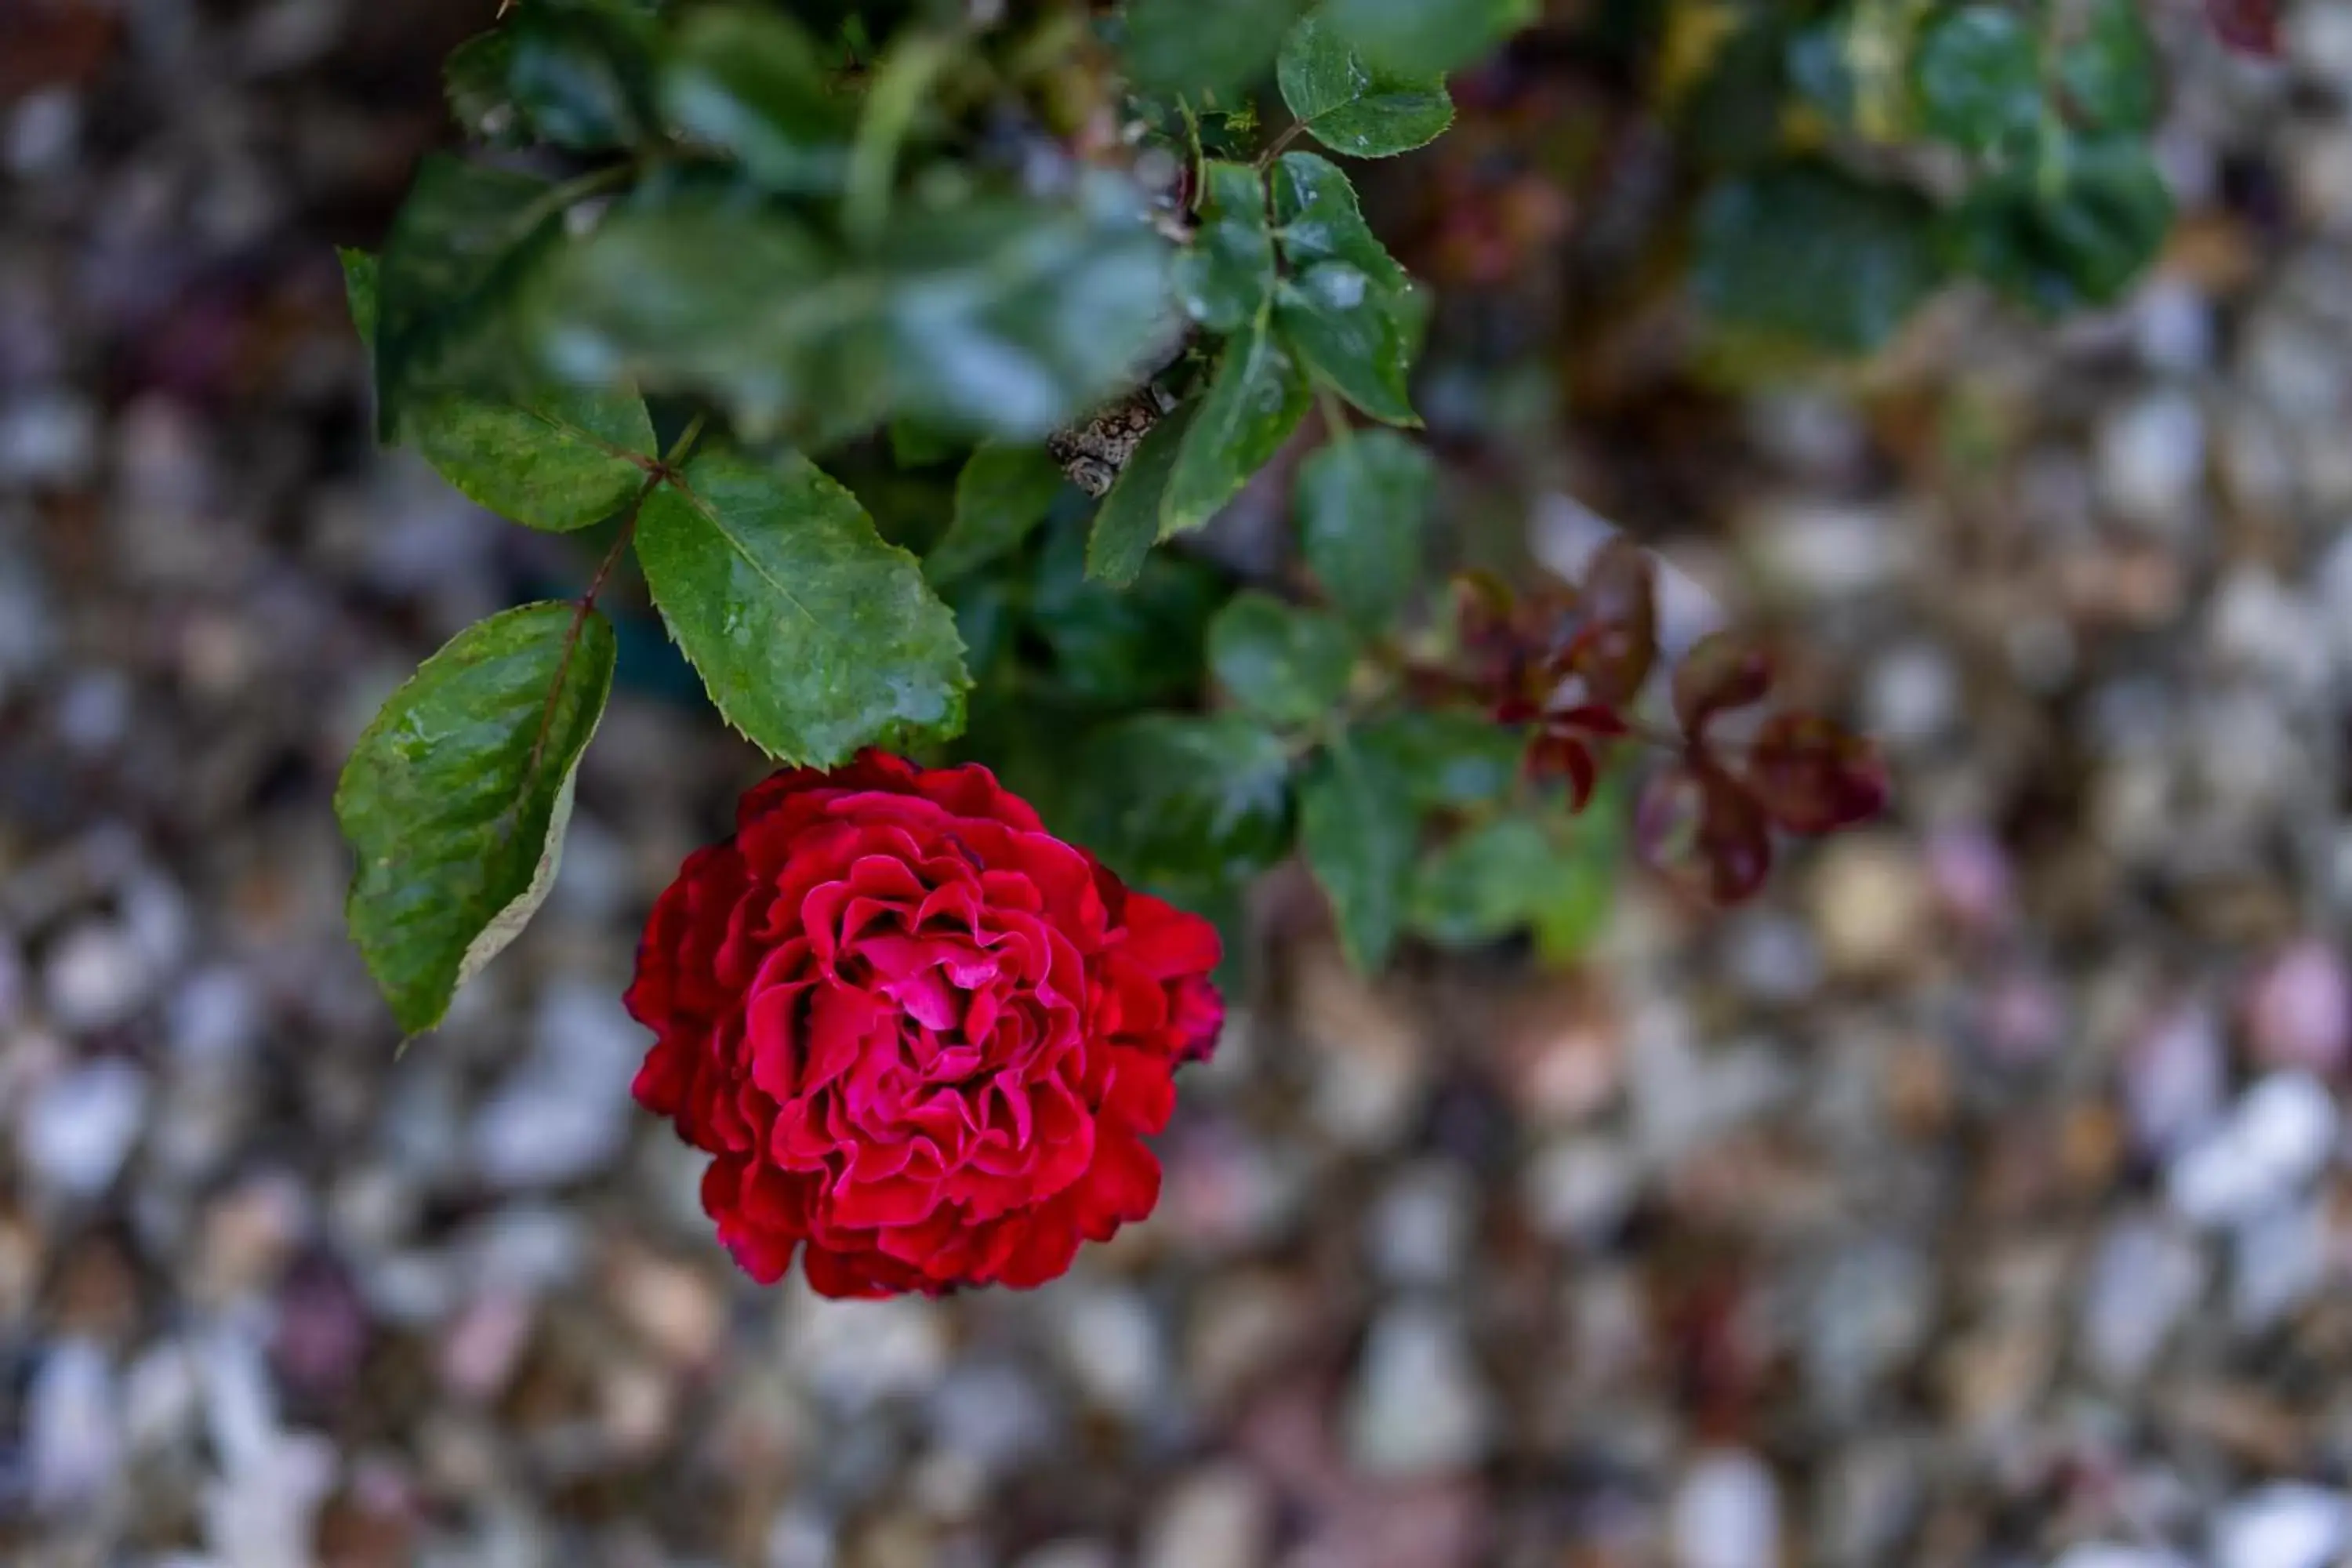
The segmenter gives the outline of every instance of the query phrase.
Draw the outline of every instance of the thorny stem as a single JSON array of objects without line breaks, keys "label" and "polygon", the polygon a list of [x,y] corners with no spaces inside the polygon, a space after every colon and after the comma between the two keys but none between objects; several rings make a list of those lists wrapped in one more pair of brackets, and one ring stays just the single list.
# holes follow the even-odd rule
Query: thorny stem
[{"label": "thorny stem", "polygon": [[1261,173],[1270,167],[1276,160],[1307,132],[1307,122],[1299,120],[1287,127],[1255,159],[1255,166]]}]

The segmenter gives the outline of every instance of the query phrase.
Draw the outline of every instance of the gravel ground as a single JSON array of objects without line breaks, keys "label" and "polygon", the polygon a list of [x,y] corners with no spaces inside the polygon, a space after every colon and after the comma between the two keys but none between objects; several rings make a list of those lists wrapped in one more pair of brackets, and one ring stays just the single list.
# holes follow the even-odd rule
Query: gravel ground
[{"label": "gravel ground", "polygon": [[[1281,878],[1265,897],[1268,982],[1184,1096],[1161,1212],[1043,1292],[842,1306],[737,1279],[696,1212],[694,1160],[625,1098],[643,1037],[616,1005],[643,910],[759,764],[648,675],[624,691],[586,763],[562,879],[546,913],[434,1038],[405,1054],[340,929],[344,860],[326,804],[337,764],[374,703],[422,653],[472,617],[577,576],[563,543],[495,526],[409,460],[373,457],[328,239],[370,238],[437,121],[429,63],[478,6],[14,0],[0,56],[0,1548],[26,1567],[743,1563],[771,1568],[2335,1568],[2352,1553],[2352,1167],[2342,1099],[2352,1067],[2352,817],[2343,752],[2352,667],[2352,5],[2305,0],[2283,68],[2184,53],[2168,163],[2190,215],[2163,270],[2125,312],[2045,335],[1964,299],[1939,307],[1861,396],[1786,393],[1745,406],[1717,468],[1737,476],[1678,563],[1763,622],[1803,626],[1817,685],[1885,740],[1902,779],[1897,819],[1803,856],[1750,912],[1693,923],[1635,887],[1589,973],[1543,979],[1506,960],[1415,961],[1378,988],[1349,978],[1309,897]],[[1562,500],[1532,522],[1563,550],[1580,514]]]}]

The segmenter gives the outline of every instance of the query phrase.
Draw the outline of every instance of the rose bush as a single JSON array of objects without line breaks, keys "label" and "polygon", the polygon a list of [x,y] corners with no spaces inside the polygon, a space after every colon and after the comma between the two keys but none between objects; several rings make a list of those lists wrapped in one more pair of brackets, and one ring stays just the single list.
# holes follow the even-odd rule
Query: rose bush
[{"label": "rose bush", "polygon": [[1034,1287],[1065,1272],[1082,1240],[1101,1240],[1155,1206],[1161,1172],[1145,1140],[1171,1117],[1175,1068],[1212,1051],[1223,1007],[1208,977],[1221,955],[1213,926],[1124,884],[1089,854],[1047,834],[1035,813],[981,766],[929,770],[868,750],[844,769],[777,773],[741,798],[735,837],[694,853],[653,910],[626,1005],[657,1037],[634,1085],[636,1098],[712,1158],[701,1193],[722,1242],[748,1274],[772,1283],[803,1247],[808,1282],[828,1297],[868,1297],[989,1282]]}]

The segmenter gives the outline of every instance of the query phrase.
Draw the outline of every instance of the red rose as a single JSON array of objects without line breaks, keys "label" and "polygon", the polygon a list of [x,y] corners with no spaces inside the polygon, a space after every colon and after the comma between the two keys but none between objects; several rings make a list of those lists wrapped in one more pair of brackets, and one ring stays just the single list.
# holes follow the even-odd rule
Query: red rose
[{"label": "red rose", "polygon": [[1082,1239],[1102,1240],[1155,1206],[1161,1171],[1144,1141],[1171,1117],[1175,1068],[1209,1054],[1222,1022],[1223,1002],[1206,977],[1221,955],[1213,926],[1122,883],[1087,854],[1046,834],[1034,812],[980,766],[929,771],[870,750],[842,770],[780,772],[742,797],[735,837],[691,855],[653,910],[625,1005],[658,1037],[634,1084],[636,1099],[715,1157],[702,1183],[703,1204],[738,1264],[762,1283],[779,1279],[803,1245],[809,1283],[827,1297],[869,1297],[984,1283],[1034,1287],[1065,1272]]}]

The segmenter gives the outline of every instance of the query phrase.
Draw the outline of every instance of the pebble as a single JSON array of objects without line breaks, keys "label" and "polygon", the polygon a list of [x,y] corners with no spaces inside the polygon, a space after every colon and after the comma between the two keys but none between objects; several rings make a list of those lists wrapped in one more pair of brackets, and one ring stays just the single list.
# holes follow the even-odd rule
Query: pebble
[{"label": "pebble", "polygon": [[25,1458],[33,1503],[45,1510],[64,1510],[89,1502],[114,1480],[123,1444],[117,1389],[112,1368],[104,1352],[84,1340],[66,1339],[53,1342],[39,1361],[23,1406]]},{"label": "pebble", "polygon": [[2352,1543],[2352,1498],[2335,1490],[2297,1483],[2282,1483],[2263,1488],[2230,1502],[2214,1521],[2212,1539],[2213,1568],[2331,1568]]},{"label": "pebble", "polygon": [[1377,1197],[1367,1218],[1368,1250],[1374,1275],[1392,1286],[1443,1286],[1460,1277],[1474,1241],[1477,1187],[1470,1173],[1450,1161],[1423,1161],[1402,1171]]},{"label": "pebble", "polygon": [[2158,1014],[2127,1051],[2123,1069],[2124,1108],[2137,1147],[2147,1153],[2170,1153],[2210,1127],[2220,1113],[2225,1077],[2223,1043],[2218,1016],[2200,1000],[2180,1003]]},{"label": "pebble", "polygon": [[2151,392],[2110,412],[2101,423],[2096,435],[2097,480],[2101,500],[2118,520],[2168,538],[2176,537],[2192,520],[2206,460],[2206,421],[2195,398],[2183,391],[2167,389]]},{"label": "pebble", "polygon": [[1843,837],[1827,845],[1811,869],[1807,898],[1830,973],[1849,977],[1884,976],[1917,963],[1929,947],[1928,930],[1933,909],[1928,880],[1917,857],[1898,840],[1882,833]]},{"label": "pebble", "polygon": [[1371,1325],[1346,1414],[1346,1443],[1351,1463],[1368,1475],[1389,1478],[1442,1475],[1472,1467],[1484,1457],[1494,1433],[1492,1402],[1458,1321],[1447,1310],[1427,1303],[1403,1302],[1384,1309]]},{"label": "pebble", "polygon": [[883,1400],[927,1392],[936,1384],[950,1358],[945,1326],[938,1306],[918,1296],[871,1301],[829,1301],[796,1287],[784,1331],[788,1354],[815,1394],[850,1412],[862,1411]]},{"label": "pebble", "polygon": [[968,1358],[956,1362],[929,1400],[932,1429],[938,1441],[977,1464],[985,1473],[1004,1474],[1050,1451],[1062,1426],[1058,1411],[1030,1372],[1015,1361],[973,1361]]},{"label": "pebble", "polygon": [[583,980],[558,983],[542,997],[534,1019],[532,1053],[478,1111],[468,1134],[474,1167],[491,1185],[509,1192],[575,1182],[609,1165],[624,1149],[632,1129],[634,1107],[628,1089],[646,1046],[644,1033],[620,1007],[618,988],[604,989]]},{"label": "pebble", "polygon": [[2091,1368],[2113,1387],[2128,1388],[2147,1372],[2174,1328],[2202,1297],[2209,1274],[2203,1252],[2191,1238],[2157,1218],[2135,1215],[2112,1225],[2099,1241],[2079,1303],[2078,1331],[2084,1355]]},{"label": "pebble", "polygon": [[44,1000],[51,1021],[70,1033],[91,1033],[121,1023],[146,1003],[156,982],[149,945],[124,923],[93,919],[71,927],[57,940],[44,964]]},{"label": "pebble", "polygon": [[2272,1210],[2243,1224],[2234,1235],[2232,1251],[2231,1314],[2241,1333],[2260,1334],[2312,1299],[2327,1281],[2331,1266],[2331,1234],[2326,1204],[2309,1199]]},{"label": "pebble", "polygon": [[1522,1183],[1522,1195],[1531,1221],[1541,1233],[1562,1244],[1587,1249],[1601,1245],[1622,1221],[1640,1194],[1641,1173],[1630,1149],[1612,1135],[1589,1135],[1559,1138],[1543,1145],[1528,1163]]},{"label": "pebble", "polygon": [[1268,1558],[1273,1525],[1273,1502],[1264,1484],[1252,1472],[1236,1465],[1220,1464],[1199,1469],[1175,1479],[1144,1525],[1136,1568],[1259,1568]]},{"label": "pebble", "polygon": [[2303,1068],[2326,1075],[2344,1068],[2352,1040],[2352,982],[2341,955],[2332,944],[2315,939],[2297,942],[2269,962],[2254,977],[2244,1002],[2248,1039],[2257,1058],[2273,1067]]},{"label": "pebble", "polygon": [[19,1110],[17,1131],[18,1157],[29,1177],[38,1188],[68,1199],[90,1199],[106,1191],[121,1170],[145,1125],[150,1098],[148,1075],[128,1062],[109,1058],[76,1068],[42,1084]]},{"label": "pebble", "polygon": [[1166,1379],[1166,1352],[1160,1325],[1141,1296],[1130,1289],[1107,1288],[1065,1294],[1061,1301],[1059,1347],[1074,1380],[1087,1398],[1097,1406],[1132,1420],[1143,1415],[1154,1402]]},{"label": "pebble", "polygon": [[2338,1135],[2339,1113],[2333,1099],[2318,1079],[2300,1072],[2273,1072],[2247,1090],[2223,1125],[2190,1144],[2171,1163],[2167,1173],[2167,1194],[2179,1212],[2202,1226],[2231,1226],[2258,1216],[2294,1195],[2330,1160]]},{"label": "pebble", "polygon": [[1675,1492],[1670,1510],[1670,1555],[1676,1568],[1774,1568],[1781,1562],[1780,1491],[1769,1467],[1745,1450],[1727,1449],[1703,1454],[1690,1468]]}]

